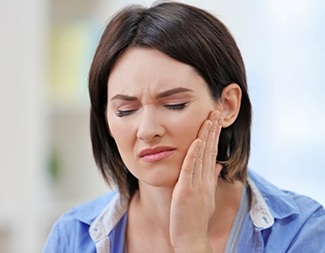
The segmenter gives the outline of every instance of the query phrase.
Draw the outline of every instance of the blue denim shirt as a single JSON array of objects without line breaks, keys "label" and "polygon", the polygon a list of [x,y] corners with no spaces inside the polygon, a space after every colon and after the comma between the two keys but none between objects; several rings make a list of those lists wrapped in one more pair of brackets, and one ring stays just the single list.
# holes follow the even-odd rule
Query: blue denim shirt
[{"label": "blue denim shirt", "polygon": [[[260,252],[273,253],[325,253],[325,211],[322,206],[310,198],[290,192],[281,190],[271,184],[255,173],[249,171],[248,185],[251,196],[250,211],[245,220],[240,238],[238,253],[256,253]],[[125,232],[127,220],[128,200],[120,197],[117,192],[110,192],[93,201],[72,209],[61,217],[54,225],[43,250],[44,253],[94,253],[123,253]]]}]

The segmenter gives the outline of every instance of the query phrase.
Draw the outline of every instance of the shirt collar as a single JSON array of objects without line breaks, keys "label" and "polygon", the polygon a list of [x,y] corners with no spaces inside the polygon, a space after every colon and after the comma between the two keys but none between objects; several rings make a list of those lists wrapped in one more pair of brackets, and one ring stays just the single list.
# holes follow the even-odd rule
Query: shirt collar
[{"label": "shirt collar", "polygon": [[247,181],[251,192],[251,203],[250,214],[252,221],[255,226],[259,228],[264,229],[271,227],[274,223],[274,219],[282,219],[295,214],[299,213],[299,209],[295,201],[291,195],[284,191],[271,184],[265,180],[257,174],[249,170],[249,176]]},{"label": "shirt collar", "polygon": [[114,191],[110,191],[87,203],[75,207],[71,210],[70,210],[69,214],[76,218],[78,220],[90,226],[94,220],[98,217],[109,204],[116,194],[116,192]]},{"label": "shirt collar", "polygon": [[113,229],[121,219],[123,215],[127,212],[128,207],[129,199],[123,197],[118,193],[115,194],[115,195],[107,206],[102,211],[92,223],[89,229],[89,231],[90,235],[94,242],[96,242],[102,239],[107,237],[107,236]]}]

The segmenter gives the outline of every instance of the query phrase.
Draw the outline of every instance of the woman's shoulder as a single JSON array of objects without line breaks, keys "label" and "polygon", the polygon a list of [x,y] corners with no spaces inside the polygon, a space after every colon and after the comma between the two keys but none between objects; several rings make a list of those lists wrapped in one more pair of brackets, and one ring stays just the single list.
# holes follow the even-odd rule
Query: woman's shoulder
[{"label": "woman's shoulder", "polygon": [[[273,250],[269,252],[279,252],[285,248],[290,249],[294,252],[325,252],[325,246],[324,242],[325,234],[325,209],[321,204],[309,197],[295,192],[281,189],[272,184],[256,173],[250,171],[249,176],[250,183],[255,191],[258,191],[261,197],[259,201],[264,203],[264,210],[268,210],[272,221],[269,226],[266,226],[267,232],[264,234],[266,237],[264,242],[266,249]],[[256,216],[251,218],[254,223],[254,218],[259,221],[264,220],[257,216]],[[279,240],[281,240],[281,244],[277,244]],[[251,216],[255,213],[251,211]]]},{"label": "woman's shoulder", "polygon": [[112,191],[104,194],[100,196],[95,199],[83,204],[76,206],[72,208],[68,211],[60,216],[53,226],[45,244],[43,251],[47,253],[62,252],[94,252],[94,244],[91,239],[88,231],[92,223],[100,214],[104,209],[112,203],[112,201],[119,193]]},{"label": "woman's shoulder", "polygon": [[276,216],[286,216],[285,213],[289,216],[295,214],[304,215],[308,216],[313,214],[318,215],[325,215],[325,211],[322,205],[310,197],[299,193],[288,190],[281,189],[271,183],[255,172],[249,171],[249,176],[251,180],[259,191],[273,214]]},{"label": "woman's shoulder", "polygon": [[103,210],[103,209],[107,207],[118,194],[116,191],[110,191],[94,199],[80,205],[78,205],[72,208],[62,215],[60,219],[67,220],[71,219],[75,219],[86,224],[90,225],[93,221]]},{"label": "woman's shoulder", "polygon": [[89,227],[92,223],[103,210],[108,206],[109,206],[112,201],[112,199],[118,195],[118,193],[114,191],[110,191],[92,200],[82,204],[76,206],[71,208],[71,209],[64,213],[58,218],[53,227],[66,227],[64,228],[75,227],[76,223],[81,223]]}]

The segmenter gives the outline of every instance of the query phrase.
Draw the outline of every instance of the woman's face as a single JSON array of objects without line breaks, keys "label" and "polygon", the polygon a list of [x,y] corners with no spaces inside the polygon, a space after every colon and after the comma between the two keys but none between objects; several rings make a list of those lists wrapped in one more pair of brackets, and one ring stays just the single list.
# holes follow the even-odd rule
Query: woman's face
[{"label": "woman's face", "polygon": [[196,137],[203,121],[208,118],[209,113],[219,107],[210,95],[208,87],[203,78],[190,66],[177,61],[158,51],[151,49],[131,48],[126,51],[118,61],[111,72],[108,83],[107,118],[111,134],[115,141],[122,158],[129,171],[142,183],[154,186],[174,186],[177,181],[183,160],[191,143]]}]

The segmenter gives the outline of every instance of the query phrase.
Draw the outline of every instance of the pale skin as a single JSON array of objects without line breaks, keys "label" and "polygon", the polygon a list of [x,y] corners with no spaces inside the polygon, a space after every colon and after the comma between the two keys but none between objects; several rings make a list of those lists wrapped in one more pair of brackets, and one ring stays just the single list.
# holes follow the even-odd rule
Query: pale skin
[{"label": "pale skin", "polygon": [[[139,179],[139,191],[130,199],[126,237],[127,253],[142,252],[199,253],[224,252],[229,233],[240,204],[242,184],[238,182],[231,184],[222,181],[218,176],[222,168],[216,161],[219,136],[222,128],[229,126],[235,121],[240,107],[241,91],[237,84],[231,84],[224,88],[220,101],[214,101],[211,97],[207,86],[203,79],[189,66],[174,60],[156,50],[134,48],[126,51],[115,66],[108,81],[108,97],[107,116],[111,134],[117,144],[123,160],[132,174]],[[155,155],[141,156],[143,150],[158,147],[168,147],[167,155],[158,159]]]}]

